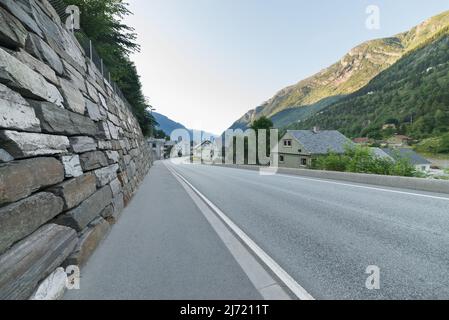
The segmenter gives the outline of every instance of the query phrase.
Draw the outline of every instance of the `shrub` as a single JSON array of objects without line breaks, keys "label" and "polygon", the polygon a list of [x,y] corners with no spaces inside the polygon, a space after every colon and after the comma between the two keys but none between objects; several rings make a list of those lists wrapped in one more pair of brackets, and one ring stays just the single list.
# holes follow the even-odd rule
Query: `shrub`
[{"label": "shrub", "polygon": [[334,171],[374,174],[402,176],[420,176],[408,159],[404,158],[397,154],[394,161],[392,159],[376,157],[369,147],[357,146],[355,147],[347,147],[345,153],[343,154],[330,153],[317,159],[314,166],[315,169]]}]

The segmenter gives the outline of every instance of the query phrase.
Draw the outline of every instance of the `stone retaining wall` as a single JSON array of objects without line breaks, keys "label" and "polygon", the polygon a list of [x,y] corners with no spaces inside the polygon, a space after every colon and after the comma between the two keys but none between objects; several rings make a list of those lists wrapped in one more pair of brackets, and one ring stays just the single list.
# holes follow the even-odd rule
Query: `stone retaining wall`
[{"label": "stone retaining wall", "polygon": [[33,294],[39,284],[60,266],[75,265],[82,266],[127,205],[151,165],[150,153],[136,119],[123,101],[119,98],[94,65],[86,56],[73,34],[66,30],[52,6],[45,0],[0,0],[0,299],[27,299]]}]

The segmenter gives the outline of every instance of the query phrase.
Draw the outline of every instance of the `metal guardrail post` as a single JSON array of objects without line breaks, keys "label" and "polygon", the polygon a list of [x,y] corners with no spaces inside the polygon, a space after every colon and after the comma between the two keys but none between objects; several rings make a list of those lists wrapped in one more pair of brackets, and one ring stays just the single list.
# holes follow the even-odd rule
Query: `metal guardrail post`
[{"label": "metal guardrail post", "polygon": [[90,55],[90,59],[93,60],[93,51],[92,40],[89,39],[90,53],[89,51]]}]

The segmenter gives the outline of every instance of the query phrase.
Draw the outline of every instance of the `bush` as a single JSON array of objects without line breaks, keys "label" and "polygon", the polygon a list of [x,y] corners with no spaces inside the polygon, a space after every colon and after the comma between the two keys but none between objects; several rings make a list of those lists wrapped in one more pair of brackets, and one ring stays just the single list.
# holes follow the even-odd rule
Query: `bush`
[{"label": "bush", "polygon": [[403,176],[407,176],[411,177],[420,175],[415,169],[414,166],[410,164],[409,160],[401,157],[399,155],[395,156],[395,161],[387,158],[381,158],[374,155],[370,148],[360,146],[354,147],[347,147],[344,154],[329,153],[328,155],[318,158],[314,165],[315,169],[333,171],[374,174],[386,175]]}]

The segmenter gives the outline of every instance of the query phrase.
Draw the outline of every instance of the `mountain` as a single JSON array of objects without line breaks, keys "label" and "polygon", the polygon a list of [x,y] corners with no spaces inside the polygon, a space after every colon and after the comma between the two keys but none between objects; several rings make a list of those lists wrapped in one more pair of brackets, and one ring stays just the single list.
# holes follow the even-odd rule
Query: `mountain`
[{"label": "mountain", "polygon": [[158,124],[159,124],[158,129],[164,131],[165,134],[170,135],[170,133],[177,129],[184,129],[188,130],[185,126],[159,113],[153,112],[153,115]]},{"label": "mountain", "polygon": [[321,111],[330,105],[363,88],[375,77],[393,65],[400,59],[433,37],[449,25],[449,10],[426,21],[406,32],[387,38],[368,41],[354,48],[335,64],[310,77],[280,91],[272,98],[255,109],[251,110],[233,124],[230,128],[246,128],[255,120],[263,116],[271,118],[277,128],[303,120],[313,114]]},{"label": "mountain", "polygon": [[360,90],[343,98],[327,107],[322,111],[310,116],[300,123],[292,124],[288,128],[297,129],[309,128],[316,125],[324,129],[336,129],[351,137],[364,136],[379,138],[393,134],[384,128],[384,124],[394,124],[396,128],[393,132],[409,135],[418,140],[434,137],[449,137],[449,25],[405,55],[392,66],[378,75],[367,85]]},{"label": "mountain", "polygon": [[159,113],[153,112],[153,115],[159,125],[158,125],[157,129],[164,131],[165,134],[169,136],[174,130],[179,129],[184,129],[188,131],[192,137],[193,135],[194,130],[196,133],[200,132],[202,140],[213,140],[217,135],[200,130],[195,130],[186,128],[183,124],[177,122],[171,119],[166,116]]}]

